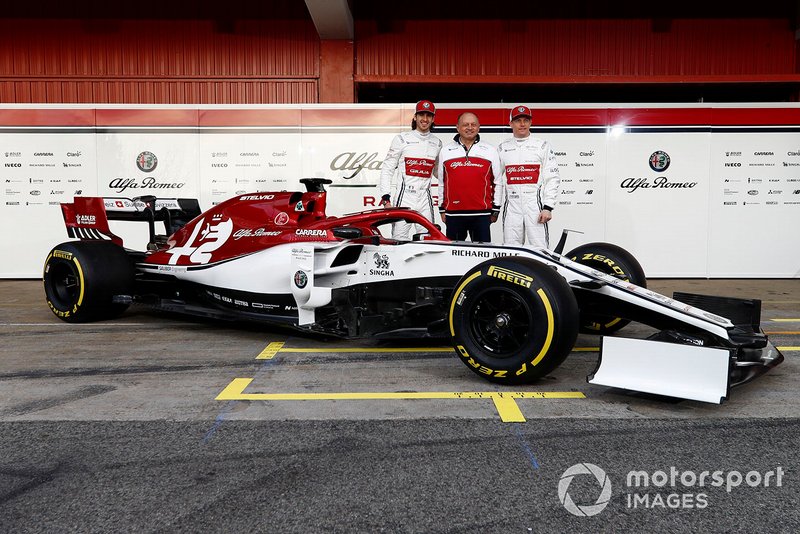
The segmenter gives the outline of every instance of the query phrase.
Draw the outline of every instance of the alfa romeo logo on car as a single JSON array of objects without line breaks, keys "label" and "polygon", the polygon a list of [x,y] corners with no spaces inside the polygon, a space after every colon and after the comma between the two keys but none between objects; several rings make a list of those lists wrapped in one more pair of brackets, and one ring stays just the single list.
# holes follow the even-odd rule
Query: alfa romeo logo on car
[{"label": "alfa romeo logo on car", "polygon": [[301,289],[307,285],[308,278],[305,272],[299,269],[294,275],[294,282],[297,287]]},{"label": "alfa romeo logo on car", "polygon": [[[610,480],[603,469],[591,463],[580,463],[569,467],[562,475],[558,485],[558,495],[560,501],[567,511],[576,516],[583,517],[594,516],[601,512],[607,506],[611,496],[611,484]],[[593,505],[576,505],[568,492],[570,484],[577,475],[593,475],[595,479],[601,488],[600,494]]]},{"label": "alfa romeo logo on car", "polygon": [[143,151],[137,156],[136,161],[137,166],[141,171],[146,172],[152,172],[156,168],[158,161],[156,156],[151,152],[147,151]]},{"label": "alfa romeo logo on car", "polygon": [[651,169],[657,172],[662,172],[666,170],[669,166],[671,161],[669,155],[665,152],[660,150],[655,152],[650,156],[649,160],[649,164]]}]

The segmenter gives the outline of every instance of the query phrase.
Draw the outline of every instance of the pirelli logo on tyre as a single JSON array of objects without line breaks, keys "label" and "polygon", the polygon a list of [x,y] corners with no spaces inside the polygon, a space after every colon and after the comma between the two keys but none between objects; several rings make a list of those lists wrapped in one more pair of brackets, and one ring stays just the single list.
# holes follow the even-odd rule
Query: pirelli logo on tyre
[{"label": "pirelli logo on tyre", "polygon": [[68,261],[72,260],[73,256],[73,254],[71,253],[58,250],[53,250],[52,254],[53,256],[54,257],[63,259]]},{"label": "pirelli logo on tyre", "polygon": [[515,271],[494,266],[490,266],[487,272],[488,275],[523,287],[530,288],[532,285],[534,279],[531,277]]}]

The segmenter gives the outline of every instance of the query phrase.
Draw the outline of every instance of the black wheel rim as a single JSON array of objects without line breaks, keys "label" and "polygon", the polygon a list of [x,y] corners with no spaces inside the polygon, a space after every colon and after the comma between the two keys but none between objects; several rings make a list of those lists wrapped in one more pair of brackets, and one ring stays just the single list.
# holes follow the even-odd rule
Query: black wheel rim
[{"label": "black wheel rim", "polygon": [[481,346],[495,357],[500,358],[511,357],[527,344],[533,328],[533,315],[529,305],[517,292],[504,288],[496,287],[487,289],[474,296],[468,312],[470,333],[475,343]]},{"label": "black wheel rim", "polygon": [[80,290],[80,286],[78,276],[70,266],[66,264],[54,264],[50,266],[49,273],[48,282],[51,298],[57,305],[63,309],[70,307],[77,302],[78,297]]}]

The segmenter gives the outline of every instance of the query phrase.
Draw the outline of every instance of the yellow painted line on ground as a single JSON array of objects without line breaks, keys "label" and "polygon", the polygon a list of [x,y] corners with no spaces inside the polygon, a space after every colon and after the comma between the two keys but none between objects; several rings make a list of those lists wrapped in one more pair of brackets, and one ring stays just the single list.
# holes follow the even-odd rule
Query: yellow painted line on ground
[{"label": "yellow painted line on ground", "polygon": [[771,321],[776,322],[800,322],[800,318],[773,318],[775,319],[770,319]]},{"label": "yellow painted line on ground", "polygon": [[[286,353],[392,353],[412,353],[435,352],[441,353],[446,352],[454,352],[454,348],[446,347],[398,348],[386,348],[382,347],[378,348],[364,347],[357,348],[353,347],[349,348],[327,348],[323,347],[313,348],[289,348],[283,347],[283,343],[272,342],[256,359],[267,359],[273,357],[277,352]],[[576,352],[594,352],[599,351],[599,347],[574,347],[572,350]],[[269,357],[261,356],[266,353],[272,354]],[[280,347],[273,349],[275,345],[280,345]]]},{"label": "yellow painted line on ground", "polygon": [[781,347],[777,347],[778,351],[785,352],[800,351],[800,346],[783,346]]},{"label": "yellow painted line on ground", "polygon": [[252,378],[234,378],[215,399],[221,401],[276,401],[371,400],[460,399],[492,399],[500,417],[503,422],[526,422],[515,400],[516,399],[584,399],[585,395],[581,392],[554,392],[550,391],[534,392],[360,392],[338,393],[248,393],[243,392],[253,380]]},{"label": "yellow painted line on ground", "polygon": [[283,348],[279,352],[292,353],[358,353],[362,352],[379,353],[419,352],[453,352],[454,349],[447,347],[411,348],[331,348],[319,347],[317,348]]},{"label": "yellow painted line on ground", "polygon": [[255,358],[260,360],[263,359],[272,359],[277,353],[283,349],[284,342],[272,342],[268,344],[268,346]]},{"label": "yellow painted line on ground", "polygon": [[767,335],[800,335],[800,331],[765,331],[764,333]]},{"label": "yellow painted line on ground", "polygon": [[503,422],[526,422],[526,420],[515,400],[511,398],[503,396],[493,396],[492,399],[494,403],[495,407]]}]

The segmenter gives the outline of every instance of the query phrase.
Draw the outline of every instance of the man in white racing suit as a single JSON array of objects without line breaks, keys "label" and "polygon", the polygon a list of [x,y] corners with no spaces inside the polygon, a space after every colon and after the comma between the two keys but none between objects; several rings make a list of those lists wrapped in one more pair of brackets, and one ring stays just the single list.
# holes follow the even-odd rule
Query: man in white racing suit
[{"label": "man in white racing suit", "polygon": [[[434,125],[435,107],[431,101],[423,100],[417,103],[411,125],[413,130],[396,135],[382,164],[380,182],[381,206],[388,208],[393,207],[407,207],[417,211],[434,223],[433,201],[430,190],[432,176],[437,176],[437,158],[443,142],[431,132]],[[425,231],[418,225],[400,221],[393,224],[392,238],[400,240],[409,240],[415,233]],[[392,179],[398,167],[400,179],[393,197]]]},{"label": "man in white racing suit", "polygon": [[503,174],[499,183],[500,192],[499,197],[502,207],[504,244],[522,246],[526,239],[529,246],[545,247],[549,245],[548,221],[552,219],[552,211],[559,192],[560,182],[559,170],[553,150],[547,141],[530,136],[532,117],[529,107],[520,105],[513,108],[510,113],[510,123],[513,133],[513,138],[503,141],[498,147],[499,157]]}]

